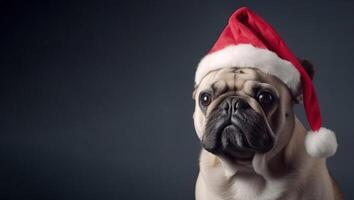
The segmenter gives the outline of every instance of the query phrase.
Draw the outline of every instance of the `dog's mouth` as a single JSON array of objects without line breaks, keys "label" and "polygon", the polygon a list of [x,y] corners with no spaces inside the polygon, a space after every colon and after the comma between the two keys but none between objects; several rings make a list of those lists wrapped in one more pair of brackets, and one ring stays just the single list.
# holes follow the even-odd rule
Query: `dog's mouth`
[{"label": "dog's mouth", "polygon": [[230,124],[221,130],[220,137],[220,146],[219,151],[221,152],[226,156],[234,157],[238,159],[239,160],[245,161],[250,160],[252,159],[255,153],[254,149],[251,148],[247,138],[240,128],[232,124]]},{"label": "dog's mouth", "polygon": [[[206,129],[202,139],[203,148],[214,154],[222,156],[230,157],[234,160],[243,161],[250,161],[256,153],[267,153],[273,146],[273,142],[274,142],[264,118],[249,106],[243,106],[236,109],[231,109],[225,110],[223,105],[211,112],[208,118]],[[247,102],[243,102],[244,105],[248,105]]]}]

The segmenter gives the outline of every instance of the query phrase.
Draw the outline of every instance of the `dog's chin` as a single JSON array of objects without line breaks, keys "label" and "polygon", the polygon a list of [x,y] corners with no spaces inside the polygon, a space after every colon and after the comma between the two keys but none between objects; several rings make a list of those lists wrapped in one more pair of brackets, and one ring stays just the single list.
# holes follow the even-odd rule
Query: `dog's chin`
[{"label": "dog's chin", "polygon": [[220,128],[216,133],[216,137],[206,139],[204,136],[202,142],[204,149],[217,156],[228,160],[236,164],[243,165],[247,165],[251,164],[253,158],[256,152],[251,146],[249,141],[245,134],[240,127],[234,124],[230,123]]},{"label": "dog's chin", "polygon": [[255,154],[255,152],[250,146],[249,142],[247,138],[240,128],[233,124],[230,124],[221,130],[220,139],[220,143],[219,156],[222,156],[240,164],[250,164]]}]

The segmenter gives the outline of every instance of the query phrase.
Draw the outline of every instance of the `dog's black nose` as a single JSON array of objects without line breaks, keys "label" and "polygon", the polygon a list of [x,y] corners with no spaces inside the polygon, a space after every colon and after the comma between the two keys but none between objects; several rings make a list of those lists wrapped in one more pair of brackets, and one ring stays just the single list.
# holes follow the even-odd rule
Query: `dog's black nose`
[{"label": "dog's black nose", "polygon": [[236,96],[228,96],[230,97],[226,97],[222,103],[220,104],[220,108],[224,111],[229,114],[235,113],[237,110],[241,109],[245,109],[250,107],[248,103],[244,100]]}]

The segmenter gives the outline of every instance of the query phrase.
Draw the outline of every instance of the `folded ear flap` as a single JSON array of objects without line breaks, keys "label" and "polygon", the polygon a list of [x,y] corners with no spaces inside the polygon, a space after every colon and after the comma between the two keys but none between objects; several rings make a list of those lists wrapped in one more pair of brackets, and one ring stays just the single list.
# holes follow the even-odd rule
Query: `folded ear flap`
[{"label": "folded ear flap", "polygon": [[194,89],[192,95],[192,99],[195,100],[196,90],[197,92],[198,85],[194,85]]},{"label": "folded ear flap", "polygon": [[[298,57],[298,59],[305,70],[311,79],[312,81],[313,79],[315,74],[315,70],[313,65],[309,60],[305,59],[299,59]],[[302,103],[303,98],[302,93],[302,88],[300,88],[298,93],[299,94],[295,95],[295,103]]]},{"label": "folded ear flap", "polygon": [[313,81],[313,79],[315,74],[315,70],[313,65],[309,60],[305,59],[299,59],[301,64],[302,64],[303,68],[305,69],[307,73]]}]

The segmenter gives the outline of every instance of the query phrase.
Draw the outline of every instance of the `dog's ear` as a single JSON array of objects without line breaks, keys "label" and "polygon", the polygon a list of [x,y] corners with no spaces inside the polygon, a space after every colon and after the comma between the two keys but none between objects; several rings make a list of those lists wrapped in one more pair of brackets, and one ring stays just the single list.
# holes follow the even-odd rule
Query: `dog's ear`
[{"label": "dog's ear", "polygon": [[305,59],[299,59],[300,62],[307,73],[312,80],[313,80],[315,74],[315,70],[313,65],[309,60]]},{"label": "dog's ear", "polygon": [[[309,60],[305,59],[298,59],[300,62],[302,66],[305,70],[311,79],[312,81],[313,79],[315,74],[315,70],[313,65]],[[299,93],[295,95],[294,99],[295,103],[302,103],[303,99],[302,93],[302,89],[300,85]]]},{"label": "dog's ear", "polygon": [[194,89],[192,95],[192,99],[195,100],[196,90],[197,92],[198,85],[194,85]]}]

